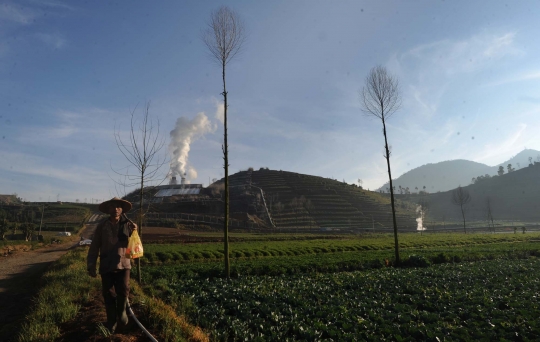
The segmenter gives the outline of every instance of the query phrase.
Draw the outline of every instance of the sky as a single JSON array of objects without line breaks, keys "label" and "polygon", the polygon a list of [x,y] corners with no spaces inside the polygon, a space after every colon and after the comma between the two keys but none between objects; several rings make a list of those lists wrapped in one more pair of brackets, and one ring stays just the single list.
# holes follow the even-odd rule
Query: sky
[{"label": "sky", "polygon": [[361,178],[364,188],[376,189],[388,181],[381,121],[363,114],[360,95],[370,69],[380,64],[399,80],[402,106],[387,122],[388,137],[392,150],[391,161],[393,178],[424,164],[462,158],[490,165],[500,164],[525,148],[540,150],[540,47],[538,43],[540,2],[532,1],[285,1],[80,1],[22,0],[0,2],[0,194],[17,194],[27,201],[103,201],[135,189],[123,174],[136,172],[116,145],[115,134],[128,143],[132,113],[136,121],[136,131],[146,107],[162,147],[157,157],[167,162],[157,173],[153,184],[166,184],[171,165],[186,171],[187,181],[204,185],[223,176],[222,144],[223,140],[221,70],[201,38],[213,11],[224,5],[235,11],[244,23],[246,38],[239,54],[227,65],[229,160],[231,174],[250,167],[297,172],[355,183]]}]

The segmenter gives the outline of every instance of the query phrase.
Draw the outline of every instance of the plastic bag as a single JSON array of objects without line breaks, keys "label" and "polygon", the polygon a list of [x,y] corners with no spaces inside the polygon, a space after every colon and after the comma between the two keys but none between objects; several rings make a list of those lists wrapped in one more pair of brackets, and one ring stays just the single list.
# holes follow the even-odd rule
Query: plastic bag
[{"label": "plastic bag", "polygon": [[125,256],[130,259],[135,259],[143,256],[143,248],[141,240],[137,232],[137,230],[135,230],[129,238],[128,243],[128,247],[127,245]]}]

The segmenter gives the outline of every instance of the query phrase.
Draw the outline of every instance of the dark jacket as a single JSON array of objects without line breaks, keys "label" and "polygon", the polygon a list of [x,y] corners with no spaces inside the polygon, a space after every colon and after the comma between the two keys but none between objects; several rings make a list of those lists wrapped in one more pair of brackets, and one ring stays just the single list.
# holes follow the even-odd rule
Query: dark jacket
[{"label": "dark jacket", "polygon": [[97,259],[99,254],[100,260],[99,274],[103,274],[117,270],[127,269],[131,269],[131,264],[130,259],[126,258],[125,254],[128,242],[128,236],[126,236],[126,228],[127,222],[122,220],[115,224],[108,219],[98,224],[89,249],[87,260],[87,271],[96,270]]}]

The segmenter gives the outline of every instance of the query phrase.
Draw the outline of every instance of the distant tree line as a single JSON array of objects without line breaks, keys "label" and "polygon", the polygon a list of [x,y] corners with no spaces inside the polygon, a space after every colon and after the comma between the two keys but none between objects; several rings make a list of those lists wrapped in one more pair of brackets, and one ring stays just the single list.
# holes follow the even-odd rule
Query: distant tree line
[{"label": "distant tree line", "polygon": [[36,225],[34,222],[36,215],[36,211],[32,208],[25,208],[21,207],[20,209],[12,210],[8,210],[0,209],[0,240],[6,240],[6,236],[11,230],[12,234],[12,237],[15,237],[19,231],[23,234],[25,241],[30,241],[35,230]]},{"label": "distant tree line", "polygon": [[[492,178],[493,177],[488,174],[484,174],[486,175],[481,175],[477,177],[473,177],[471,181],[471,184],[477,184]],[[498,176],[500,176],[504,175],[505,171],[504,167],[501,165],[501,167],[500,165],[497,172]],[[508,164],[507,167],[507,173],[510,173],[515,171],[516,169],[512,167],[512,164]],[[533,157],[529,157],[530,161]],[[519,168],[519,162],[517,165],[518,165]]]}]

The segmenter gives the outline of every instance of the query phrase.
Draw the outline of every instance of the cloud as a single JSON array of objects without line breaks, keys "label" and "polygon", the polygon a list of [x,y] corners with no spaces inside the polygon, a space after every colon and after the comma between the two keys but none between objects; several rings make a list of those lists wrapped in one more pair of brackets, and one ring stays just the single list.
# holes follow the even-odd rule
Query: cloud
[{"label": "cloud", "polygon": [[476,34],[466,39],[460,40],[452,40],[446,39],[415,47],[403,54],[400,59],[404,61],[416,61],[424,67],[426,66],[439,74],[445,74],[448,76],[463,72],[470,72],[487,67],[489,63],[508,55],[517,55],[523,53],[513,45],[515,35],[514,31],[499,35],[484,33]]},{"label": "cloud", "polygon": [[511,77],[505,79],[490,83],[488,83],[484,86],[490,87],[504,85],[510,83],[514,83],[533,80],[540,79],[540,71],[536,70],[534,71],[530,71],[517,76]]},{"label": "cloud", "polygon": [[25,128],[26,131],[23,137],[21,137],[26,143],[30,139],[35,142],[43,141],[47,141],[53,139],[63,139],[71,137],[75,134],[79,132],[79,128],[69,125],[63,125],[56,127],[29,127]]},{"label": "cloud", "polygon": [[94,182],[102,182],[107,179],[106,173],[78,166],[63,165],[61,168],[50,165],[49,159],[23,153],[11,152],[2,152],[0,155],[3,162],[0,165],[0,170],[29,175],[48,177],[67,182],[81,184],[97,184]]},{"label": "cloud", "polygon": [[528,96],[522,96],[518,98],[523,102],[527,102],[535,104],[540,104],[540,97]]},{"label": "cloud", "polygon": [[69,6],[68,4],[64,3],[46,0],[33,0],[29,2],[31,2],[40,7],[50,8],[54,8],[66,10],[74,11],[76,7]]},{"label": "cloud", "polygon": [[224,122],[224,103],[213,97],[212,100],[212,101],[216,107],[215,118],[220,122],[223,124]]},{"label": "cloud", "polygon": [[480,162],[489,163],[489,162],[493,163],[501,159],[501,155],[505,155],[510,156],[521,150],[524,146],[520,142],[524,136],[526,132],[528,125],[521,122],[506,138],[499,143],[491,144],[486,145],[485,147],[477,157],[474,157],[471,159]]},{"label": "cloud", "polygon": [[30,1],[30,3],[23,5],[16,3],[6,2],[0,5],[0,20],[4,22],[8,22],[20,25],[29,25],[34,23],[35,19],[44,15],[59,14],[63,11],[67,10],[72,11],[76,9],[64,3],[52,1],[36,0],[38,1]]},{"label": "cloud", "polygon": [[61,35],[57,34],[41,33],[37,33],[36,35],[37,39],[41,41],[47,45],[56,49],[59,49],[65,46],[66,42],[66,41]]},{"label": "cloud", "polygon": [[[65,138],[89,138],[89,140],[114,141],[114,135],[115,129],[111,126],[114,118],[119,113],[98,108],[85,108],[77,110],[66,110],[62,109],[47,113],[52,116],[47,125],[42,124],[38,126],[29,125],[25,125],[17,137],[18,142],[24,144],[38,144],[42,147],[46,145],[65,145]],[[130,132],[126,129],[122,130],[122,127],[117,127],[116,131],[123,136]],[[106,128],[100,124],[104,122],[109,122]],[[73,139],[70,144],[73,145]]]},{"label": "cloud", "polygon": [[[487,46],[483,46],[483,55],[488,58],[497,57],[500,55],[503,55],[509,52],[517,52],[518,50],[512,47],[515,35],[515,32],[511,32],[503,35],[499,36],[488,37],[487,42]],[[480,38],[480,42],[485,44],[485,40]],[[476,41],[472,43],[477,43]]]},{"label": "cloud", "polygon": [[398,75],[402,82],[405,91],[403,105],[412,112],[424,118],[431,118],[438,112],[440,103],[449,89],[452,82],[467,75],[489,68],[504,58],[510,56],[518,56],[524,53],[514,45],[516,33],[510,32],[496,34],[485,31],[460,40],[446,39],[416,46],[401,54],[397,54],[391,57],[388,63],[389,68]]},{"label": "cloud", "polygon": [[33,19],[36,17],[37,13],[31,9],[25,8],[21,6],[17,6],[7,3],[3,3],[5,4],[0,5],[0,19],[18,24],[26,25],[32,23]]}]

